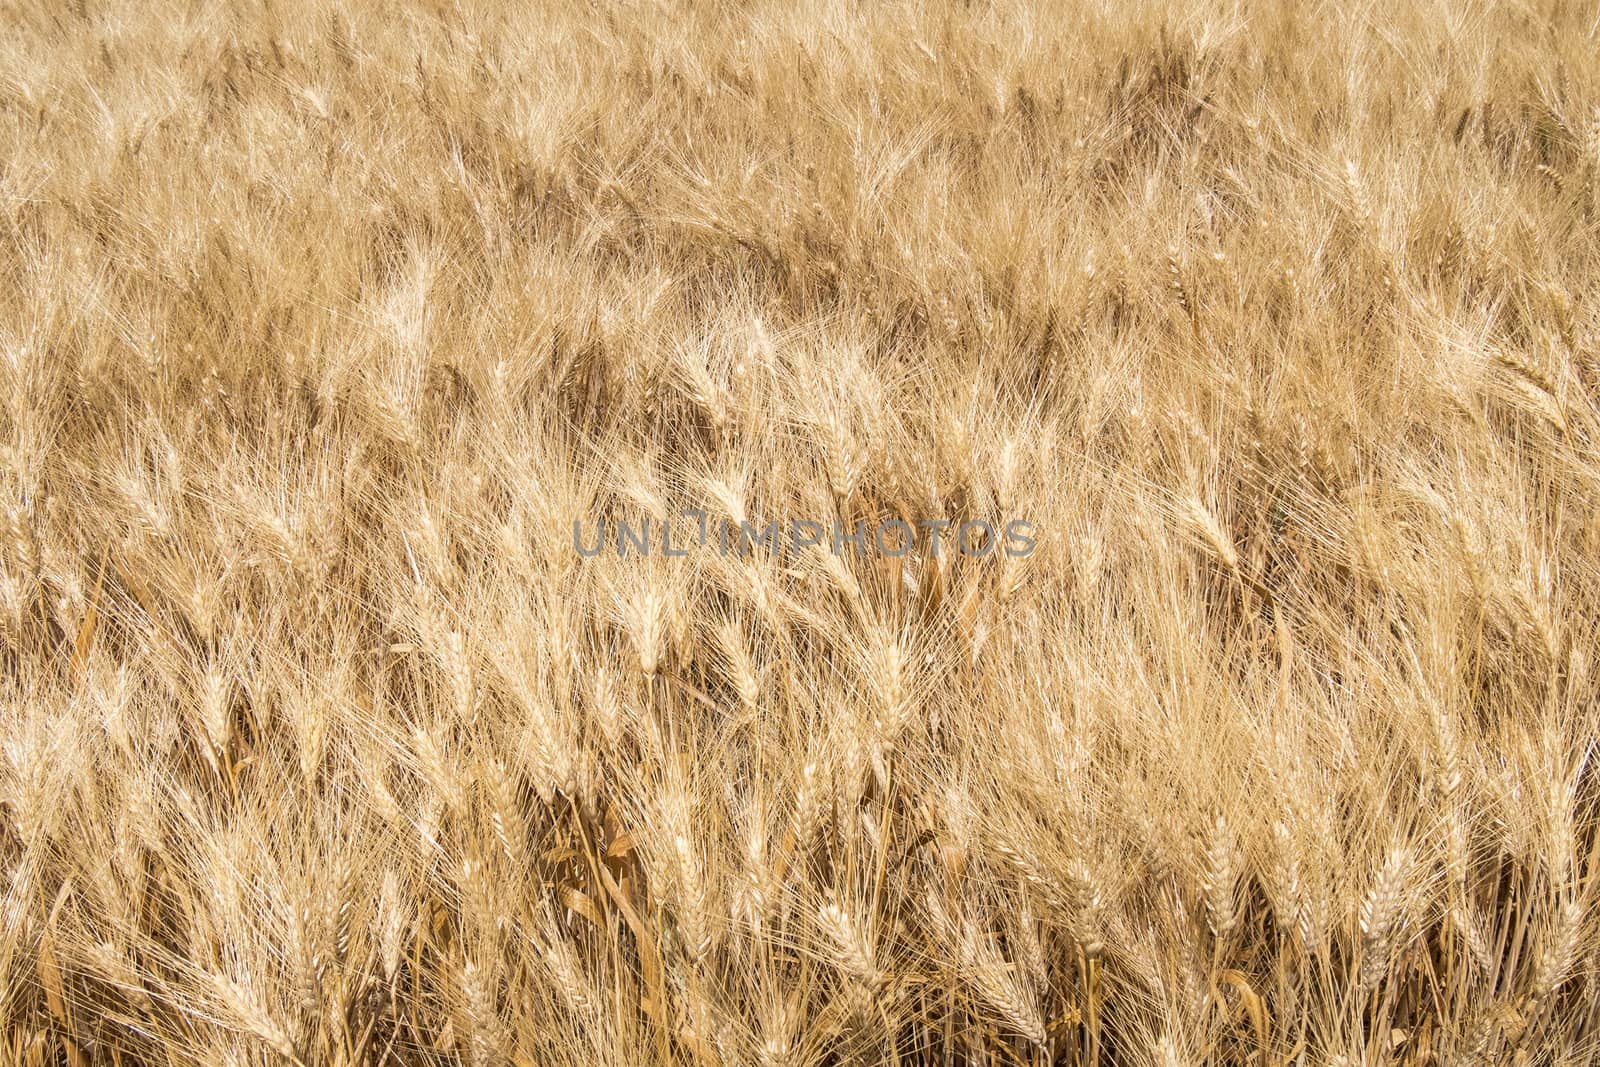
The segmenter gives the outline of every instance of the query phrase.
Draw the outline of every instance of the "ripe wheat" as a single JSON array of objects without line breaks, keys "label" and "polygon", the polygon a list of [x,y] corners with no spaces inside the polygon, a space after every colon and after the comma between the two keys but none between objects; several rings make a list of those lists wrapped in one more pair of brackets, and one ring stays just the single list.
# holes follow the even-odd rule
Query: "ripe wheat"
[{"label": "ripe wheat", "polygon": [[[1600,20],[1571,0],[1432,0],[1410,5],[1213,0],[1048,3],[642,0],[563,4],[8,0],[0,18],[0,1061],[21,1064],[703,1064],[1586,1064],[1600,1059],[1600,909]],[[969,551],[955,539],[1021,521],[1029,551]],[[888,529],[905,552],[838,550],[826,532]],[[651,552],[610,550],[645,515]]]}]

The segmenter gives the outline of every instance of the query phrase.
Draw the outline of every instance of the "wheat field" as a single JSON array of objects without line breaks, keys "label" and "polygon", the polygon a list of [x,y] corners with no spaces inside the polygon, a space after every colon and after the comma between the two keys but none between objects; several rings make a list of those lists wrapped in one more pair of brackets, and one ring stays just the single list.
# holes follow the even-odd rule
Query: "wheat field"
[{"label": "wheat field", "polygon": [[1573,1065],[1600,1062],[1600,8],[1575,0],[902,2],[839,0],[332,3],[326,0],[7,0],[0,27],[0,1061],[22,1065],[905,1065]]}]

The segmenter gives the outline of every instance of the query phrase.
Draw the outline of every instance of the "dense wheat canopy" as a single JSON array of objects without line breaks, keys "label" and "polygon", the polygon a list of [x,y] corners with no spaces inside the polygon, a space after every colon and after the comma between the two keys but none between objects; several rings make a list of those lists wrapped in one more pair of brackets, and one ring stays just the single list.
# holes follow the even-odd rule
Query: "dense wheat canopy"
[{"label": "dense wheat canopy", "polygon": [[[997,2],[810,0],[341,4],[316,0],[9,0],[0,25],[0,1060],[31,1065],[1170,1065],[1585,1064],[1600,1061],[1600,209],[1600,10],[1572,0]],[[616,551],[618,523],[651,530],[649,551]],[[990,525],[984,553],[951,547],[971,523]],[[916,534],[903,553],[873,542],[886,525]]]}]

